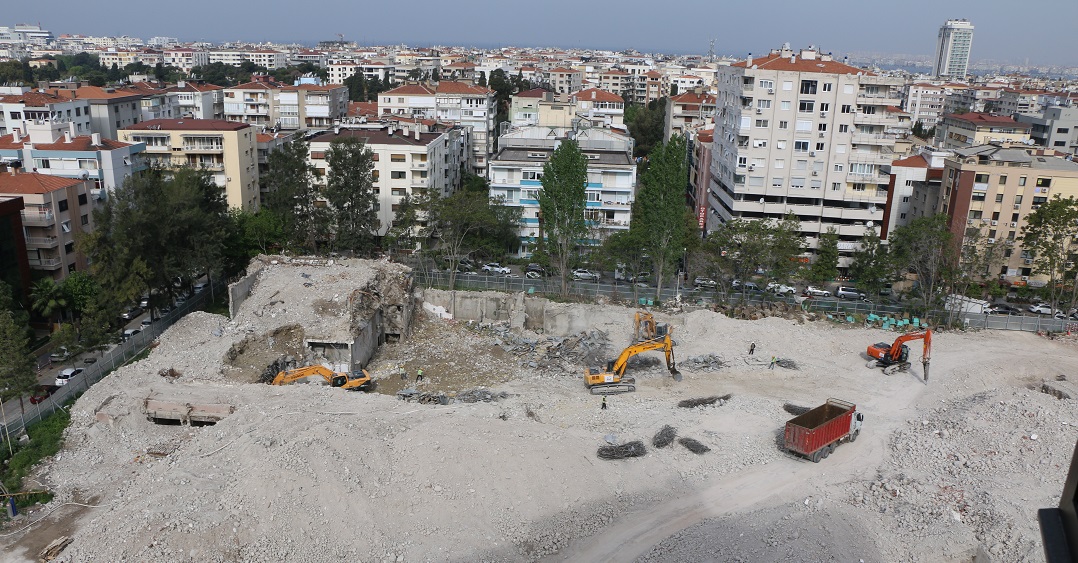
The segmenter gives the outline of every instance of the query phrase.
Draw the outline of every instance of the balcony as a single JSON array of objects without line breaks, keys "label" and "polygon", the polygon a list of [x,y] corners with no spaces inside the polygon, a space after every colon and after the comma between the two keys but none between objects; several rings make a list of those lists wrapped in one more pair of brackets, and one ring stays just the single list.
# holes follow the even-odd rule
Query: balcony
[{"label": "balcony", "polygon": [[38,226],[49,227],[55,225],[55,215],[51,212],[44,212],[24,211],[22,214],[22,221],[25,226]]},{"label": "balcony", "polygon": [[895,143],[895,137],[883,134],[863,133],[856,133],[852,135],[852,144],[881,145],[893,146]]},{"label": "balcony", "polygon": [[412,169],[424,170],[428,168],[428,163],[426,162],[413,162]]},{"label": "balcony", "polygon": [[182,151],[190,153],[223,153],[223,145],[211,144],[189,144],[185,143],[182,147]]},{"label": "balcony", "polygon": [[214,171],[223,171],[225,167],[223,162],[217,162],[208,161],[204,162],[190,162],[188,163],[191,167],[203,170]]},{"label": "balcony", "polygon": [[58,258],[44,258],[40,259],[29,259],[28,261],[31,268],[51,270],[55,270],[60,268],[62,264],[61,260]]},{"label": "balcony", "polygon": [[901,96],[897,93],[885,92],[870,94],[859,92],[856,97],[857,104],[867,105],[901,106],[903,101]]},{"label": "balcony", "polygon": [[899,122],[896,117],[891,117],[886,114],[874,114],[854,113],[854,124],[863,125],[897,125]]},{"label": "balcony", "polygon": [[58,237],[26,237],[25,240],[28,248],[53,248],[59,246],[59,241]]}]

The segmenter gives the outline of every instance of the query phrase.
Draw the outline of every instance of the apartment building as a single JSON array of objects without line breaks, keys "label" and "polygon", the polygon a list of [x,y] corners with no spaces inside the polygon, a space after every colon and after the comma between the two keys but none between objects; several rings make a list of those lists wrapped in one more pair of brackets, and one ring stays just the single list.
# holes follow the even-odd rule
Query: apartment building
[{"label": "apartment building", "polygon": [[220,49],[222,50],[210,50],[207,54],[209,64],[217,62],[234,66],[240,66],[243,62],[248,61],[271,70],[288,66],[288,57],[287,53],[264,49],[246,50]]},{"label": "apartment building", "polygon": [[625,101],[617,94],[596,88],[588,88],[572,94],[569,98],[577,118],[587,123],[591,127],[614,128],[625,129],[624,119]]},{"label": "apartment building", "polygon": [[998,107],[998,103],[1004,90],[1000,87],[984,86],[975,87],[955,88],[951,94],[946,97],[944,104],[944,114],[969,112],[974,113],[995,111]]},{"label": "apartment building", "polygon": [[939,30],[934,59],[934,75],[940,77],[964,79],[966,75],[972,44],[974,27],[968,20],[959,19],[957,20],[947,20]]},{"label": "apartment building", "polygon": [[945,213],[950,217],[950,230],[961,241],[973,229],[979,230],[990,244],[1003,244],[1002,260],[998,272],[1000,280],[1013,284],[1043,284],[1045,277],[1034,275],[1032,255],[1023,248],[1019,237],[1028,215],[1050,199],[1056,197],[1078,197],[1078,163],[1056,156],[1048,155],[1051,151],[1001,143],[956,149],[954,157],[946,159],[939,204],[935,211]]},{"label": "apartment building", "polygon": [[[252,77],[253,81],[224,89],[223,94],[223,102],[224,120],[235,121],[265,128],[272,128],[278,124],[280,113],[278,106],[278,92],[287,85],[276,82],[266,76],[257,75]],[[298,109],[289,111],[288,120],[293,129],[298,127]]]},{"label": "apartment building", "polygon": [[539,126],[512,128],[498,137],[498,149],[490,165],[491,197],[503,197],[507,205],[521,207],[522,217],[519,233],[521,244],[518,255],[526,258],[535,251],[540,231],[538,194],[542,187],[543,168],[555,149],[565,139],[573,137],[588,160],[588,180],[586,195],[586,217],[594,234],[589,237],[590,244],[598,244],[611,232],[628,229],[631,219],[631,209],[637,182],[637,169],[633,154],[633,139],[605,128],[580,129]]},{"label": "apartment building", "polygon": [[578,91],[583,88],[583,72],[575,69],[562,67],[556,67],[542,72],[542,82],[545,87],[556,93],[570,94]]},{"label": "apartment building", "polygon": [[378,201],[376,208],[380,225],[377,235],[384,236],[392,225],[400,201],[407,195],[415,196],[432,192],[444,196],[451,194],[460,184],[462,173],[467,170],[468,149],[465,136],[459,127],[437,132],[423,132],[416,128],[383,127],[337,128],[310,138],[310,161],[316,169],[316,175],[322,179],[329,171],[326,154],[335,139],[359,138],[373,154],[374,166],[372,172]]},{"label": "apartment building", "polygon": [[471,147],[470,170],[477,175],[486,176],[488,161],[493,149],[496,110],[493,90],[466,82],[443,80],[436,85],[413,83],[406,84],[379,94],[379,110],[383,116],[397,116],[436,120],[443,123],[459,125],[470,129]]},{"label": "apartment building", "polygon": [[170,66],[181,69],[186,73],[190,73],[193,68],[209,64],[209,56],[207,52],[188,48],[173,48],[163,50],[163,63],[165,67]]},{"label": "apartment building", "polygon": [[[903,110],[910,114],[912,123],[920,122],[926,130],[936,126],[943,114],[946,99],[953,91],[954,87],[949,84],[935,84],[923,82],[916,82],[909,85],[906,90],[906,94],[902,106]],[[965,88],[964,84],[959,87]]]},{"label": "apartment building", "polygon": [[12,127],[20,126],[23,121],[37,121],[64,122],[73,124],[77,135],[91,134],[91,120],[89,103],[85,100],[78,100],[60,96],[49,92],[27,90],[21,93],[0,96],[0,135],[10,134]]},{"label": "apartment building", "polygon": [[1038,115],[1015,115],[1016,120],[1030,126],[1030,138],[1038,145],[1058,151],[1078,155],[1078,108],[1054,106],[1045,109]]},{"label": "apartment building", "polygon": [[141,95],[139,121],[143,121],[155,119],[166,119],[181,116],[178,94],[163,88],[159,88],[146,82],[134,82],[124,89]]},{"label": "apartment building", "polygon": [[664,139],[668,140],[674,134],[685,136],[690,132],[712,125],[716,109],[716,98],[713,94],[705,93],[701,87],[697,87],[689,91],[667,98],[664,129]]},{"label": "apartment building", "polygon": [[710,184],[710,174],[712,154],[712,148],[714,144],[714,128],[696,130],[688,135],[689,165],[689,189],[687,195],[688,200],[697,220],[697,227],[702,238],[706,238],[707,234],[708,202],[708,191]]},{"label": "apartment building", "polygon": [[130,64],[140,62],[140,51],[105,51],[98,53],[99,61],[101,65],[107,68],[111,68],[115,65],[117,68],[122,69]]},{"label": "apartment building", "polygon": [[295,138],[296,132],[275,132],[271,133],[256,133],[256,159],[259,182],[259,198],[260,203],[266,201],[267,192],[265,180],[269,171],[268,165],[270,153],[283,147],[289,143]]},{"label": "apartment building", "polygon": [[938,147],[951,150],[986,144],[992,141],[1016,142],[1021,143],[1029,142],[1031,126],[1029,123],[1021,123],[1010,117],[991,113],[970,112],[968,113],[944,115],[942,120],[937,127],[935,140]]},{"label": "apartment building", "polygon": [[692,91],[699,87],[703,87],[705,81],[700,76],[685,74],[680,74],[675,76],[671,76],[667,79],[671,89],[671,96],[676,91],[678,94]]},{"label": "apartment building", "polygon": [[904,82],[901,78],[882,76],[837,61],[813,48],[794,51],[785,46],[763,57],[747,59],[719,68],[716,121],[709,193],[708,231],[732,219],[778,219],[792,212],[801,221],[800,230],[813,253],[821,234],[834,227],[839,235],[840,267],[847,267],[866,230],[879,222],[887,199],[889,176],[885,171],[895,158],[903,156],[897,148],[910,131],[909,116],[899,110]]},{"label": "apartment building", "polygon": [[180,119],[159,119],[142,122],[128,127],[120,131],[122,141],[144,145],[145,149],[141,160],[146,164],[168,169],[186,166],[207,171],[222,190],[230,208],[254,212],[260,207],[255,130],[249,124],[220,120]]},{"label": "apartment building", "polygon": [[[27,306],[31,287],[31,272],[29,264],[22,215],[25,205],[22,196],[0,196],[0,279],[12,289],[14,298]],[[5,168],[0,168],[0,174],[8,173]]]},{"label": "apartment building", "polygon": [[0,160],[7,163],[19,163],[26,170],[44,175],[89,181],[94,197],[105,199],[107,191],[112,191],[121,185],[127,177],[144,169],[137,157],[143,150],[143,146],[104,138],[96,133],[79,135],[74,122],[58,116],[53,119],[37,119],[12,125],[10,134],[0,137]]},{"label": "apartment building", "polygon": [[895,161],[890,165],[890,180],[887,200],[883,213],[882,223],[878,234],[882,240],[887,240],[889,236],[896,228],[910,223],[913,219],[924,216],[923,209],[915,209],[916,202],[914,196],[915,191],[935,190],[938,194],[943,172],[944,160],[954,154],[949,151],[936,150],[931,147],[922,147],[921,153]]},{"label": "apartment building", "polygon": [[333,85],[299,84],[301,85],[282,87],[277,95],[278,120],[282,129],[312,129],[327,128],[347,117],[348,101],[348,90],[342,85]]},{"label": "apartment building", "polygon": [[632,101],[636,81],[634,76],[627,72],[616,68],[611,68],[605,70],[600,73],[599,84],[600,89],[617,94],[627,101]]},{"label": "apartment building", "polygon": [[13,168],[8,172],[0,173],[0,201],[21,197],[24,206],[20,217],[23,230],[23,237],[28,265],[34,277],[48,277],[60,282],[70,273],[87,269],[86,258],[75,250],[75,241],[79,234],[92,231],[94,227],[92,212],[98,200],[91,195],[92,187],[88,181],[41,174],[23,172]]},{"label": "apartment building", "polygon": [[75,89],[57,89],[53,92],[62,97],[69,96],[73,99],[84,100],[89,103],[91,118],[91,130],[108,139],[117,139],[119,130],[139,122],[142,115],[142,103],[143,93],[121,88],[86,86],[80,86]]},{"label": "apartment building", "polygon": [[198,82],[178,81],[176,85],[166,88],[165,91],[175,94],[178,114],[174,117],[201,119],[224,119],[224,89],[220,86]]},{"label": "apartment building", "polygon": [[511,104],[509,112],[509,120],[511,125],[517,127],[536,125],[539,123],[539,105],[542,100],[547,99],[547,95],[552,93],[540,88],[536,88],[515,94],[511,98]]}]

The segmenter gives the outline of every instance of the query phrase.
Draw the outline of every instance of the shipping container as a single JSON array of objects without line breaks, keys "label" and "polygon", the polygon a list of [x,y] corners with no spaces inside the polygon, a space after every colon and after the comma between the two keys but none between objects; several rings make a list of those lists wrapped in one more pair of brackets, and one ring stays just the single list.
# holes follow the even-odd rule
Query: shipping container
[{"label": "shipping container", "polygon": [[788,421],[785,428],[785,446],[788,451],[804,456],[815,462],[827,457],[842,440],[854,441],[859,433],[864,416],[857,412],[855,404],[831,398],[826,403]]}]

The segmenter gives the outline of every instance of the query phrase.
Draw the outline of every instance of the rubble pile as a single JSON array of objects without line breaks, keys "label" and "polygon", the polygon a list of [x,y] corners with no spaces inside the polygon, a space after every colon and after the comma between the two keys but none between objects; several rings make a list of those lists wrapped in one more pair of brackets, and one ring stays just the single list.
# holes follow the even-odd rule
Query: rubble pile
[{"label": "rubble pile", "polygon": [[726,362],[720,354],[710,353],[684,359],[679,362],[679,367],[700,372],[711,372],[718,371],[726,366]]}]

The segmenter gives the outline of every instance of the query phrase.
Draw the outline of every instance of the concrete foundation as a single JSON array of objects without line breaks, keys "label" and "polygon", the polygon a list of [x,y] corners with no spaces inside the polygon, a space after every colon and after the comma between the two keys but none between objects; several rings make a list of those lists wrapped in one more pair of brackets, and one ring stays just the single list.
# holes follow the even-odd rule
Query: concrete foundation
[{"label": "concrete foundation", "polygon": [[489,322],[508,322],[511,328],[521,328],[561,336],[576,334],[596,326],[596,306],[580,304],[554,303],[544,298],[530,297],[522,293],[512,294],[496,292],[455,291],[427,289],[423,293],[424,308],[436,314],[462,321]]}]

